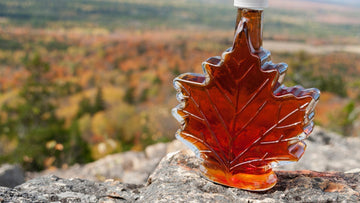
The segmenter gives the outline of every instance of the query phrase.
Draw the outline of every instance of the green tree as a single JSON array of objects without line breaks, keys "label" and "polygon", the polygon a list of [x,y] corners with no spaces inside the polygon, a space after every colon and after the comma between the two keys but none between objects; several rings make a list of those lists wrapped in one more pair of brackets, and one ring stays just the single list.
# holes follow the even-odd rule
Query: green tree
[{"label": "green tree", "polygon": [[77,114],[77,118],[81,118],[84,115],[88,113],[91,115],[92,115],[92,107],[91,100],[89,98],[85,97],[83,98],[82,98],[78,105],[79,107]]},{"label": "green tree", "polygon": [[79,103],[79,109],[77,114],[77,118],[81,118],[83,115],[88,114],[93,115],[98,112],[101,111],[105,110],[106,108],[105,99],[104,101],[102,89],[101,87],[98,87],[95,97],[95,100],[93,104],[90,99],[91,98],[84,97]]},{"label": "green tree", "polygon": [[[4,104],[3,111],[7,113],[8,118],[5,124],[9,130],[5,135],[18,140],[18,146],[13,152],[7,156],[5,160],[12,162],[16,162],[21,163],[26,170],[40,170],[46,168],[46,162],[51,160],[51,165],[60,167],[64,164],[72,162],[74,159],[64,146],[68,146],[72,141],[69,129],[64,128],[64,120],[57,117],[55,111],[57,107],[56,104],[58,97],[56,90],[56,85],[46,76],[50,68],[48,63],[44,62],[38,54],[32,58],[25,60],[25,69],[29,72],[29,76],[22,87],[19,92],[19,97],[21,101],[17,104]],[[87,152],[83,150],[82,155]]]},{"label": "green tree", "polygon": [[360,114],[360,109],[356,108],[355,102],[354,101],[350,101],[347,105],[345,105],[341,111],[331,118],[333,124],[331,128],[333,128],[331,129],[340,133],[344,136],[352,136],[353,134],[355,121],[359,118]]},{"label": "green tree", "polygon": [[64,147],[64,151],[65,151],[72,156],[67,156],[66,164],[67,163],[72,164],[79,163],[81,164],[89,162],[93,160],[91,156],[91,151],[89,146],[87,142],[82,138],[81,133],[79,126],[79,121],[74,121],[76,122],[73,122],[69,129],[70,140],[68,141]]},{"label": "green tree", "polygon": [[140,103],[145,102],[148,100],[149,90],[149,88],[145,88],[142,92],[140,96],[139,101]]},{"label": "green tree", "polygon": [[93,105],[94,113],[95,113],[99,111],[102,111],[106,109],[105,101],[104,101],[102,88],[98,86],[97,91],[95,98],[94,107]]},{"label": "green tree", "polygon": [[180,73],[180,69],[179,64],[176,64],[174,68],[173,67],[172,72],[173,76],[177,77],[178,76],[179,76],[181,72]]},{"label": "green tree", "polygon": [[[26,58],[25,65],[25,69],[29,72],[29,76],[25,82],[24,86],[20,89],[19,96],[21,98],[22,102],[16,106],[6,104],[3,109],[9,116],[8,122],[7,123],[10,128],[9,136],[17,138],[19,143],[18,146],[12,156],[16,160],[9,160],[22,163],[25,168],[29,170],[39,170],[44,168],[44,161],[51,153],[46,146],[46,142],[54,141],[57,143],[64,143],[67,139],[66,131],[63,127],[64,121],[56,117],[55,112],[55,106],[54,102],[56,99],[55,93],[51,90],[55,89],[54,83],[49,80],[46,75],[49,71],[49,64],[41,60],[40,56],[37,55],[30,60]],[[60,155],[60,151],[55,154],[57,162],[61,162]]]},{"label": "green tree", "polygon": [[334,93],[341,97],[347,97],[346,84],[346,83],[343,78],[339,75],[330,75],[325,77],[323,76],[319,77],[320,84],[319,86],[320,90]]},{"label": "green tree", "polygon": [[353,101],[351,101],[343,108],[341,116],[341,122],[342,132],[344,136],[351,136],[353,135],[354,125],[355,121],[357,120],[359,116],[359,112],[357,108],[356,110],[355,102]]},{"label": "green tree", "polygon": [[124,98],[123,98],[126,103],[130,104],[134,104],[135,102],[135,88],[133,87],[129,87],[126,91]]}]

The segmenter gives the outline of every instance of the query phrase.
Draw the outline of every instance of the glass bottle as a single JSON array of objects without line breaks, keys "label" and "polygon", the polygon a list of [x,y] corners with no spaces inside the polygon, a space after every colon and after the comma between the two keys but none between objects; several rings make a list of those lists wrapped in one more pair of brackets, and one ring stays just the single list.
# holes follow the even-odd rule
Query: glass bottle
[{"label": "glass bottle", "polygon": [[316,89],[305,89],[300,86],[287,87],[282,84],[287,67],[285,63],[275,64],[271,62],[270,52],[262,48],[263,8],[267,6],[267,0],[235,0],[234,5],[238,7],[237,24],[233,46],[224,52],[221,57],[212,57],[203,63],[204,74],[189,73],[183,74],[174,79],[174,85],[178,92],[177,98],[181,104],[172,110],[174,117],[182,124],[180,130],[176,133],[176,137],[188,146],[202,161],[200,170],[204,177],[212,181],[225,185],[242,189],[258,191],[269,189],[275,185],[277,181],[276,175],[272,169],[277,165],[299,161],[307,146],[303,141],[312,131],[313,127],[314,109],[321,93]]}]

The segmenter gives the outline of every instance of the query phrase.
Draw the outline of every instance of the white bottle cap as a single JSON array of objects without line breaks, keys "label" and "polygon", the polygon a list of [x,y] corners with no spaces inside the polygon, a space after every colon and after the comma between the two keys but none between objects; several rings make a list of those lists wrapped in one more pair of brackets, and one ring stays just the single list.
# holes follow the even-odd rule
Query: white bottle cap
[{"label": "white bottle cap", "polygon": [[268,0],[234,0],[234,6],[240,8],[258,9],[263,9],[267,7],[268,7]]}]

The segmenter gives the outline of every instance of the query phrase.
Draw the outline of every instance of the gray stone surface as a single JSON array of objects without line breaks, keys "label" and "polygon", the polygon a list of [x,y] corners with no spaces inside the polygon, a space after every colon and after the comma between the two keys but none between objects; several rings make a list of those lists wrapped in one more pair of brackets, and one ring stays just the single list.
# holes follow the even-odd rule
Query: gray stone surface
[{"label": "gray stone surface", "polygon": [[343,201],[354,202],[360,201],[360,173],[349,173],[333,172],[321,173],[309,171],[297,171],[293,172],[287,171],[278,171],[277,173],[279,180],[278,184],[271,190],[264,192],[251,192],[222,186],[208,181],[201,176],[198,171],[199,163],[197,159],[187,153],[177,153],[179,154],[170,155],[162,160],[155,172],[150,176],[145,190],[142,190],[139,201],[160,202],[188,202],[192,201],[199,202],[294,202],[298,201],[305,202],[339,202]]},{"label": "gray stone surface", "polygon": [[12,189],[8,188],[0,188],[0,202],[87,202],[248,202],[356,202],[360,201],[360,172],[351,173],[333,172],[322,173],[309,171],[278,171],[279,183],[272,189],[265,192],[250,192],[224,186],[210,182],[204,178],[199,173],[199,162],[192,154],[186,151],[175,153],[171,153],[164,157],[156,169],[149,178],[147,184],[126,184],[113,180],[109,180],[101,183],[87,180],[77,179],[64,179],[53,176],[49,176],[36,178]]},{"label": "gray stone surface", "polygon": [[[111,155],[92,163],[83,166],[77,165],[65,170],[46,171],[39,173],[29,173],[28,178],[33,179],[13,189],[0,186],[0,202],[126,202],[359,202],[360,184],[360,138],[344,138],[336,134],[317,127],[307,141],[308,147],[304,156],[298,163],[278,168],[277,174],[279,178],[278,184],[271,190],[264,192],[250,192],[222,186],[208,181],[199,174],[199,162],[189,150],[179,141],[175,141],[165,144],[161,143],[149,147],[143,152],[128,152],[120,154]],[[324,172],[305,171],[304,169]],[[327,171],[340,171],[338,172],[325,172]]]},{"label": "gray stone surface", "polygon": [[1,166],[0,167],[0,186],[9,187],[14,187],[25,182],[25,176],[24,172],[21,168],[20,166],[16,165],[5,164]]},{"label": "gray stone surface", "polygon": [[351,137],[345,138],[333,132],[327,131],[319,127],[316,127],[313,132],[306,141],[307,147],[304,155],[299,162],[282,167],[277,168],[280,170],[303,170],[326,171],[334,171],[345,172],[356,168],[360,168],[360,141],[359,137]]},{"label": "gray stone surface", "polygon": [[[129,152],[111,155],[92,163],[85,165],[76,165],[64,170],[46,171],[39,173],[28,173],[27,180],[45,175],[55,175],[64,178],[80,178],[97,181],[103,181],[107,179],[114,179],[125,183],[140,184],[144,184],[149,176],[158,164],[162,157],[169,153],[187,148],[179,141],[176,140],[167,144],[161,143],[147,147],[144,152]],[[314,131],[310,136],[306,142],[308,146],[304,156],[298,163],[292,164],[285,166],[279,167],[278,170],[303,170],[326,171],[334,171],[345,172],[353,169],[360,168],[360,138],[345,138],[335,133],[327,131],[317,126]]]},{"label": "gray stone surface", "polygon": [[46,176],[31,180],[13,189],[0,187],[0,202],[66,202],[130,202],[134,202],[138,196],[139,192],[138,188],[142,186],[121,183],[116,181],[109,181],[102,183],[87,180],[77,179],[62,179],[55,176]]},{"label": "gray stone surface", "polygon": [[107,156],[104,158],[94,162],[82,166],[80,165],[75,165],[67,169],[50,170],[37,173],[27,173],[27,180],[46,175],[55,175],[64,178],[79,178],[97,181],[103,181],[107,179],[114,179],[125,183],[136,184],[141,184],[146,183],[148,177],[154,170],[162,158],[169,152],[176,150],[183,149],[184,147],[178,140],[168,144],[160,143],[147,147],[144,152],[135,152],[131,151]]}]

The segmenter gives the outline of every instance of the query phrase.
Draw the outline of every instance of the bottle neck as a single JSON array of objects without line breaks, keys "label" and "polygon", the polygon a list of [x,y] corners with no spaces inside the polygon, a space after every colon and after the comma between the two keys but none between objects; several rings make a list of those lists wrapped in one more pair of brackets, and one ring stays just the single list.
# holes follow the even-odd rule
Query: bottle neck
[{"label": "bottle neck", "polygon": [[247,18],[248,32],[249,38],[250,36],[251,43],[255,51],[256,52],[260,52],[263,44],[263,10],[255,10],[242,8],[238,8],[238,10],[236,22],[236,29],[242,18]]}]

